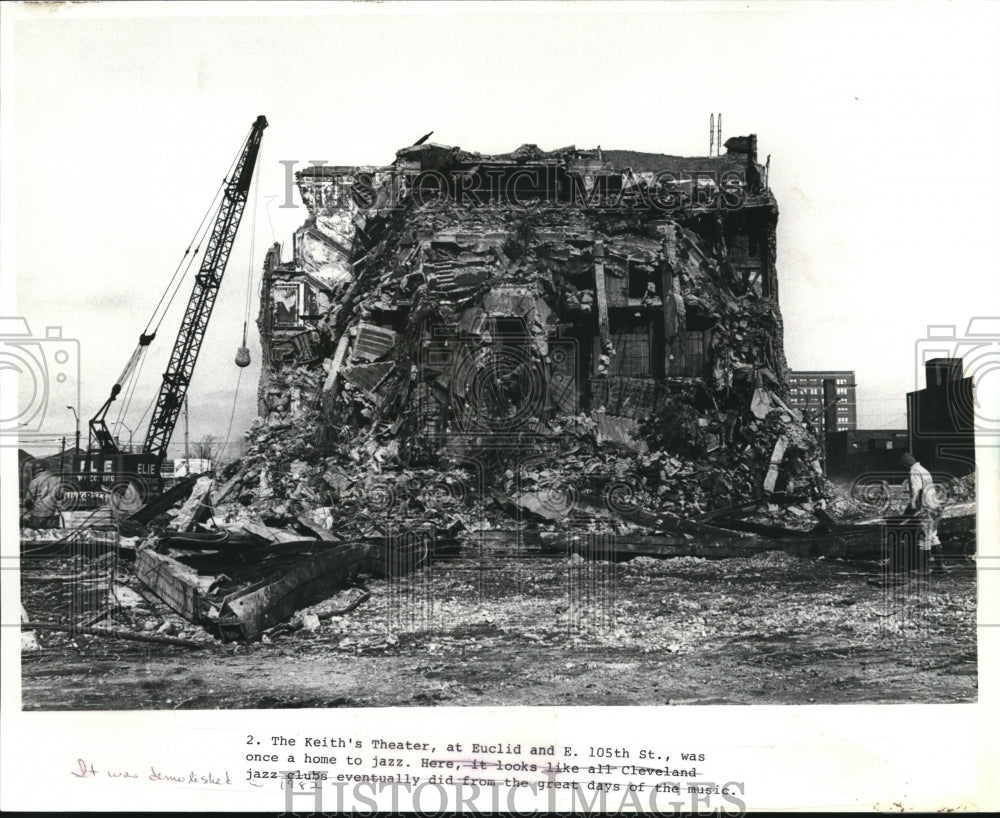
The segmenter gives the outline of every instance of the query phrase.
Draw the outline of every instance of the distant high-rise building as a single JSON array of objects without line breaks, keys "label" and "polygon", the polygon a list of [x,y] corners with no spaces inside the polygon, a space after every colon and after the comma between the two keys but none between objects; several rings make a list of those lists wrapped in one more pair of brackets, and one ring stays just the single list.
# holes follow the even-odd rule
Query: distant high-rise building
[{"label": "distant high-rise building", "polygon": [[[789,405],[817,420],[825,433],[857,430],[856,388],[854,371],[789,371],[788,380],[790,386]],[[824,383],[828,380],[833,381],[835,404],[831,410],[824,400]],[[825,429],[824,418],[835,411],[836,423],[834,428]]]}]

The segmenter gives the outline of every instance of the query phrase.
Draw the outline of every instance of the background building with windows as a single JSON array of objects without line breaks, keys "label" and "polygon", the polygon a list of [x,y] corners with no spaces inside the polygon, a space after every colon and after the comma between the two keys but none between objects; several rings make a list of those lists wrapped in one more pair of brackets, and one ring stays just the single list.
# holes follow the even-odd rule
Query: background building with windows
[{"label": "background building with windows", "polygon": [[[855,375],[854,371],[789,371],[788,378],[790,390],[788,403],[792,407],[804,413],[819,426],[824,433],[847,431],[855,431],[857,427],[857,409]],[[827,412],[827,403],[824,399],[824,381],[833,381],[833,396],[836,400],[833,411]],[[833,428],[824,429],[824,418],[829,415],[835,415],[836,422]]]}]

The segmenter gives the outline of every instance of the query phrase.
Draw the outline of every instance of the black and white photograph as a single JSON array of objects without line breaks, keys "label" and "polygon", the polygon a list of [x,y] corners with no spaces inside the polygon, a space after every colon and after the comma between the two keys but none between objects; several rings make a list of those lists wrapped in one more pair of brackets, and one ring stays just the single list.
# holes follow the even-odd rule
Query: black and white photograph
[{"label": "black and white photograph", "polygon": [[[176,796],[178,808],[285,810],[358,808],[605,811],[982,810],[998,805],[987,769],[995,758],[996,547],[1000,374],[999,10],[995,4],[554,3],[106,3],[5,5],[2,30],[2,400],[4,765],[24,790],[54,782],[43,803],[142,809]],[[21,752],[35,724],[73,737],[42,762]],[[31,810],[20,791],[3,806]]]}]

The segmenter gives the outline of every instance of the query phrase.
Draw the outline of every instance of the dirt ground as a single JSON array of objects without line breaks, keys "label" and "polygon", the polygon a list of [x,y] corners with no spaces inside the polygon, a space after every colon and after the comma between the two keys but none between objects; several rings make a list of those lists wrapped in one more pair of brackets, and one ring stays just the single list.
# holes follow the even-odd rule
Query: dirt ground
[{"label": "dirt ground", "polygon": [[[326,609],[340,609],[360,592],[351,588],[307,611],[320,615],[319,627],[249,644],[218,643],[157,606],[152,598],[118,608],[109,623],[206,639],[204,647],[194,649],[141,644],[103,637],[38,631],[42,651],[22,653],[23,707],[28,710],[355,707],[454,705],[603,705],[968,702],[977,700],[975,563],[956,558],[946,576],[891,578],[878,565],[796,558],[775,551],[747,559],[639,558],[623,563],[588,562],[578,557],[512,557],[499,552],[440,561],[421,572],[395,581],[368,579],[371,598],[348,615],[323,618]],[[23,601],[33,619],[40,619],[61,590],[57,579],[67,560],[36,560],[22,575]]]}]

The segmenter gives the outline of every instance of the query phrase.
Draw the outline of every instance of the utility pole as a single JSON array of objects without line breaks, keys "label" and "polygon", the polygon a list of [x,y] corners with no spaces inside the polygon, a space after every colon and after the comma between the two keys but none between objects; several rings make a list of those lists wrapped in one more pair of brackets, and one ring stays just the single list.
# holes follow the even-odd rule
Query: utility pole
[{"label": "utility pole", "polygon": [[65,473],[64,458],[65,453],[66,439],[63,435],[61,444],[60,461],[60,473],[63,474]]},{"label": "utility pole", "polygon": [[73,406],[67,404],[67,408],[73,413],[75,420],[76,433],[75,436],[75,451],[74,456],[76,456],[76,452],[79,452],[80,448],[80,424],[78,412]]},{"label": "utility pole", "polygon": [[824,378],[822,382],[823,402],[823,411],[821,415],[823,422],[823,431],[821,439],[824,468],[826,468],[828,461],[828,446],[829,436],[837,431],[837,408],[838,398],[836,392],[836,380],[829,378]]}]

